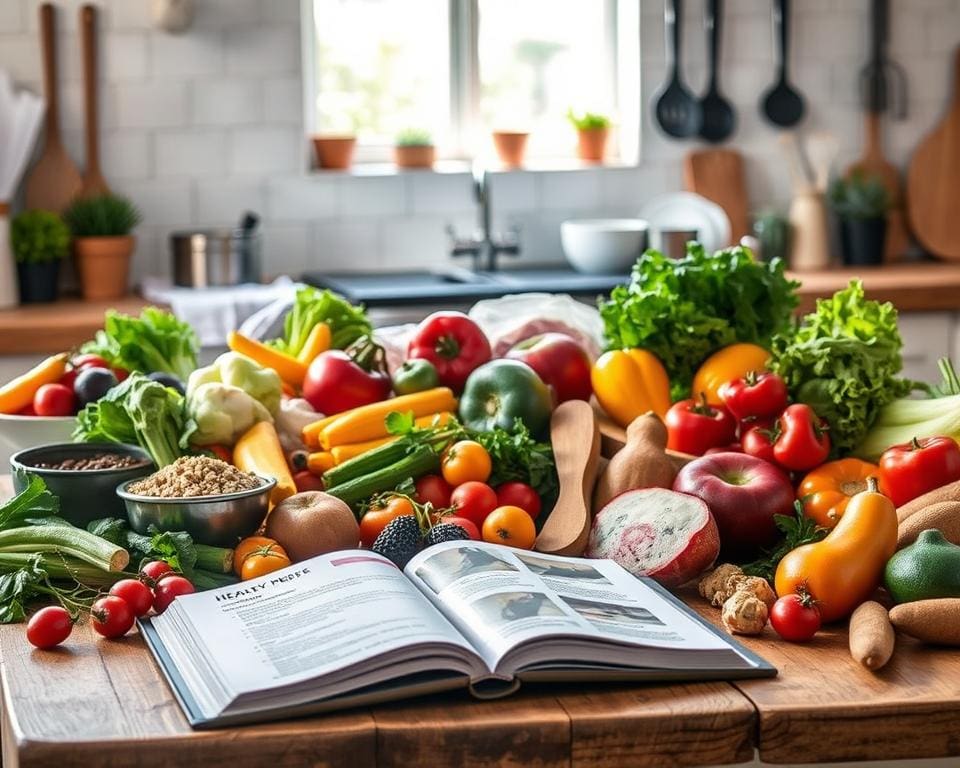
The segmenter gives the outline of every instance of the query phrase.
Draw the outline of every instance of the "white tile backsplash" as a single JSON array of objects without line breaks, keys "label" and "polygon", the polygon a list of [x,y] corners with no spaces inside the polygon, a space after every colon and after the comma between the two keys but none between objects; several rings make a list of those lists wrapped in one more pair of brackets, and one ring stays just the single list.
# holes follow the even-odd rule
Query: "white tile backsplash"
[{"label": "white tile backsplash", "polygon": [[[247,207],[262,213],[268,273],[314,269],[397,269],[449,264],[446,223],[468,235],[476,221],[470,173],[409,172],[377,177],[308,172],[300,49],[300,0],[196,0],[196,21],[184,35],[170,35],[153,28],[149,0],[94,0],[100,8],[101,160],[110,186],[133,197],[146,216],[135,261],[135,274],[169,274],[167,236],[172,228],[233,224]],[[559,223],[570,217],[634,215],[653,196],[682,188],[681,158],[699,142],[678,142],[663,136],[650,120],[648,104],[666,79],[662,0],[640,0],[643,115],[640,167],[597,170],[493,173],[491,182],[495,229],[521,225],[522,263],[560,260]],[[806,0],[794,3],[790,77],[806,98],[809,112],[801,131],[831,130],[841,146],[836,168],[841,170],[862,152],[862,118],[857,77],[867,58],[869,0]],[[769,0],[728,0],[725,10],[720,87],[737,108],[738,127],[731,144],[744,152],[749,193],[755,208],[786,208],[791,185],[774,130],[761,119],[757,103],[775,74]],[[886,121],[882,132],[888,157],[901,166],[943,113],[951,86],[953,49],[960,43],[960,0],[898,0],[892,4],[890,54],[907,70],[910,114],[905,122]],[[77,13],[84,0],[58,0],[58,53],[64,141],[77,163],[83,168],[83,119]],[[20,83],[38,92],[42,81],[36,17],[40,0],[0,0],[0,65]],[[706,81],[702,0],[685,4],[683,74],[695,91]]]}]

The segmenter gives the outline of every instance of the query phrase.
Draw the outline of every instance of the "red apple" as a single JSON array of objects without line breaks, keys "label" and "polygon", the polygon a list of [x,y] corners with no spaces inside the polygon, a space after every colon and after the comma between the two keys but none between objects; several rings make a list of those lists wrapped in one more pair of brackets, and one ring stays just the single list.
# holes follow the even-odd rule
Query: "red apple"
[{"label": "red apple", "polygon": [[757,556],[763,548],[771,546],[778,536],[774,515],[794,515],[794,490],[788,476],[774,464],[743,453],[726,452],[713,454],[696,459],[682,468],[675,479],[673,490],[699,497],[709,506],[718,526],[723,557],[730,559],[748,559]]},{"label": "red apple", "polygon": [[584,349],[572,338],[563,333],[549,332],[525,340],[517,344],[507,352],[506,357],[524,362],[531,367],[548,386],[552,387],[558,404],[572,399],[589,400],[592,390],[590,374],[591,370],[591,361]]}]

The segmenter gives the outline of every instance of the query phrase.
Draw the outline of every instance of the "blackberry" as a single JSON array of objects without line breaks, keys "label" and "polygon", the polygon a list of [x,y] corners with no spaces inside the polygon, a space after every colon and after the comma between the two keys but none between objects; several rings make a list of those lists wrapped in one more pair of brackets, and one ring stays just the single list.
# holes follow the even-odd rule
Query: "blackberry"
[{"label": "blackberry", "polygon": [[419,551],[422,537],[419,525],[414,515],[404,515],[394,519],[383,529],[374,542],[371,549],[389,559],[400,568],[404,568],[411,558]]},{"label": "blackberry", "polygon": [[469,539],[468,533],[460,526],[454,523],[440,523],[431,528],[425,538],[425,546],[427,547],[444,542]]}]

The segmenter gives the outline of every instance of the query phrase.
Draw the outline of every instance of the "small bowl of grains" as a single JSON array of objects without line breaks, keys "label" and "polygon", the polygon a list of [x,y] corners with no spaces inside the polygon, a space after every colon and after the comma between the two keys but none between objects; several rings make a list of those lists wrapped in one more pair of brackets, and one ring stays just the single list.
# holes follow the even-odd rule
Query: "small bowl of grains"
[{"label": "small bowl of grains", "polygon": [[205,456],[190,456],[182,458],[150,475],[123,483],[115,491],[125,504],[131,529],[145,535],[152,528],[162,531],[187,531],[197,543],[231,547],[241,538],[248,536],[257,530],[269,511],[269,496],[277,480],[245,472],[221,460]]},{"label": "small bowl of grains", "polygon": [[48,489],[60,499],[59,516],[80,527],[84,527],[92,520],[108,517],[123,517],[125,513],[124,505],[115,492],[119,484],[145,477],[155,469],[147,453],[137,446],[105,443],[56,443],[21,450],[10,458],[15,492],[19,493],[29,485],[32,474],[43,479]]}]

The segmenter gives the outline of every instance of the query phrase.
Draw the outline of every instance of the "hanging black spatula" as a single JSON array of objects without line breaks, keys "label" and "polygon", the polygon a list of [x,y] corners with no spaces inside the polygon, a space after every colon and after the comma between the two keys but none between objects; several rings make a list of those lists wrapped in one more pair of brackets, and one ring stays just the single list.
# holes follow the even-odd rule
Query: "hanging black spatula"
[{"label": "hanging black spatula", "polygon": [[773,19],[775,34],[775,42],[778,59],[778,80],[762,99],[762,112],[769,121],[778,126],[786,128],[793,127],[802,119],[805,109],[804,99],[798,91],[789,85],[788,79],[789,37],[789,21],[790,11],[789,0],[774,0],[773,11]]},{"label": "hanging black spatula", "polygon": [[699,133],[702,138],[710,142],[717,143],[723,141],[733,133],[736,122],[735,112],[730,102],[720,94],[718,85],[719,51],[721,32],[722,0],[708,0],[705,11],[705,24],[708,37],[708,50],[709,82],[707,92],[700,101],[702,116],[702,122]]},{"label": "hanging black spatula", "polygon": [[701,124],[701,111],[700,104],[682,81],[680,73],[680,48],[682,9],[682,0],[666,0],[665,9],[665,19],[668,65],[671,69],[671,76],[655,102],[655,114],[658,124],[665,133],[676,138],[688,138],[697,134]]}]

